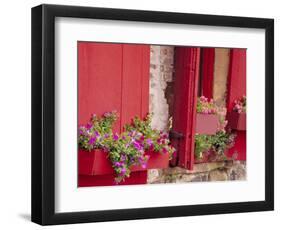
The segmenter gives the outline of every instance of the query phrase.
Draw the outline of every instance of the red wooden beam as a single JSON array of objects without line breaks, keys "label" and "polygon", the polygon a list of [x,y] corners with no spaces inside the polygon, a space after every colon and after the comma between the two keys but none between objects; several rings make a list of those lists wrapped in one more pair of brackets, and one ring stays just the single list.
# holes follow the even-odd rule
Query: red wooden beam
[{"label": "red wooden beam", "polygon": [[183,139],[173,139],[172,142],[174,146],[177,150],[177,154],[174,160],[173,159],[173,164],[176,164],[181,167],[192,169],[194,161],[194,143],[195,139],[196,119],[196,104],[198,87],[199,73],[200,52],[200,48],[195,48],[177,47],[175,50],[175,82],[174,89],[175,95],[173,117],[173,124],[172,133],[178,133],[183,135]]}]

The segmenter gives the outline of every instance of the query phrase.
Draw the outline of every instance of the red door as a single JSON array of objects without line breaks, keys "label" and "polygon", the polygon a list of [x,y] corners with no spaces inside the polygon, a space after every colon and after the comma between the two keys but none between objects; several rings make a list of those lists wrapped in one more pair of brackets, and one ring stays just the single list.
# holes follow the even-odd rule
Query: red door
[{"label": "red door", "polygon": [[173,146],[177,149],[177,155],[173,161],[173,165],[177,165],[185,168],[192,169],[194,161],[194,147],[196,123],[196,106],[198,87],[199,72],[200,56],[200,48],[177,47],[175,50],[175,83],[174,87],[175,95],[173,113],[173,125],[171,134]]},{"label": "red door", "polygon": [[[149,105],[149,75],[150,47],[146,45],[112,44],[89,42],[78,42],[78,125],[86,124],[89,120],[92,114],[102,115],[103,113],[115,110],[119,113],[119,118],[115,127],[115,132],[120,132],[125,124],[130,122],[134,116],[144,117],[148,113]],[[98,176],[85,176],[79,175],[79,186],[109,185],[113,183],[114,175]],[[126,183],[136,184],[141,183],[146,183],[147,172],[143,171],[136,174],[132,173],[130,179]]]}]

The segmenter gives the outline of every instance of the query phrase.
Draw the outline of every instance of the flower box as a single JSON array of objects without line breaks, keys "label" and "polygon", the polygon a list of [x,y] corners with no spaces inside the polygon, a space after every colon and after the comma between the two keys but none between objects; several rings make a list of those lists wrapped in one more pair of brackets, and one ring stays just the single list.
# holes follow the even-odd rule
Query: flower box
[{"label": "flower box", "polygon": [[226,158],[228,151],[229,150],[225,150],[224,153],[224,157],[223,155],[219,155],[214,152],[214,151],[211,150],[209,151],[204,152],[202,158],[197,160],[195,156],[194,163],[197,164],[202,163],[217,162],[221,162],[226,160],[225,156]]},{"label": "flower box", "polygon": [[[84,150],[79,149],[78,158],[78,169],[79,175],[96,175],[115,174],[114,170],[113,170],[111,161],[107,158],[107,153],[102,150],[97,149],[89,152]],[[137,171],[142,171],[147,169],[166,168],[168,167],[169,163],[169,154],[164,154],[152,152],[147,152],[146,155],[149,155],[149,159],[147,163],[147,166],[148,167],[144,168],[140,166],[132,166],[131,169],[132,172]]]},{"label": "flower box", "polygon": [[246,130],[246,113],[240,113],[233,111],[231,111],[228,115],[228,123],[230,128],[235,130],[244,131]]},{"label": "flower box", "polygon": [[196,133],[201,134],[206,134],[211,135],[216,133],[218,128],[219,120],[218,116],[215,114],[207,114],[197,113],[196,120]]},{"label": "flower box", "polygon": [[122,181],[117,184],[116,183],[115,179],[115,175],[111,174],[99,175],[78,175],[78,187],[82,187],[99,186],[104,186],[129,185],[146,184],[147,182],[147,170],[145,171],[141,171],[131,172],[129,177]]}]

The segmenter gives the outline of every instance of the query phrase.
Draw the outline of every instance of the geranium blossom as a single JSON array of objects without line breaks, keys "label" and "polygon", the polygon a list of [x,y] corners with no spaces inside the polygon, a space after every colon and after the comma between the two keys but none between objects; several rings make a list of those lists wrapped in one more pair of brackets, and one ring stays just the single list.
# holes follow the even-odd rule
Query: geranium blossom
[{"label": "geranium blossom", "polygon": [[214,103],[213,99],[209,99],[203,96],[202,96],[197,99],[197,113],[210,114],[215,114],[217,113],[217,109],[215,104]]},{"label": "geranium blossom", "polygon": [[240,113],[244,112],[245,114],[246,110],[246,96],[243,96],[243,97],[234,101],[233,111]]}]

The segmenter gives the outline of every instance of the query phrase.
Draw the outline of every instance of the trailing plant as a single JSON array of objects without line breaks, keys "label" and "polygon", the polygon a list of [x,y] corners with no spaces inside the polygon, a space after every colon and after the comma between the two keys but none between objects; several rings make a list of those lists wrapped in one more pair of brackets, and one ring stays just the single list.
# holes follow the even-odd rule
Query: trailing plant
[{"label": "trailing plant", "polygon": [[151,151],[162,154],[167,154],[171,157],[175,150],[171,145],[167,134],[155,129],[151,128],[151,121],[152,115],[150,114],[143,120],[137,117],[134,118],[132,124],[128,124],[124,126],[125,131],[120,134],[114,133],[112,131],[112,127],[118,116],[116,112],[112,112],[106,113],[101,117],[93,116],[88,124],[79,128],[79,148],[90,151],[94,149],[102,149],[106,152],[116,174],[116,183],[118,183],[130,176],[130,168],[135,165],[139,165],[145,169],[147,166],[147,162],[150,156],[145,154],[147,151]]},{"label": "trailing plant", "polygon": [[201,159],[203,156],[203,154],[211,151],[217,155],[225,156],[224,155],[224,153],[226,149],[231,148],[234,144],[235,137],[236,135],[235,134],[223,131],[219,131],[214,135],[196,134],[195,139],[195,155],[196,159]]},{"label": "trailing plant", "polygon": [[152,151],[159,152],[164,154],[168,153],[171,157],[175,150],[170,144],[169,136],[168,133],[161,131],[152,128],[151,123],[152,118],[152,114],[148,114],[146,118],[142,121],[139,117],[135,117],[131,125],[125,125],[125,130],[130,132],[133,133],[141,133],[143,136],[143,143],[145,147],[145,149]]},{"label": "trailing plant", "polygon": [[218,154],[223,155],[225,150],[229,148],[233,147],[234,143],[234,140],[236,135],[232,133],[227,132],[223,132],[221,131],[219,132],[218,132],[214,135],[211,136],[211,140],[212,150]]},{"label": "trailing plant", "polygon": [[245,96],[241,97],[241,98],[234,101],[234,104],[233,111],[240,113],[246,113],[246,96]]},{"label": "trailing plant", "polygon": [[201,159],[203,157],[203,153],[204,153],[210,150],[212,145],[211,142],[210,137],[211,137],[210,135],[200,134],[196,134],[195,137],[195,155],[196,159]]},{"label": "trailing plant", "polygon": [[101,148],[105,147],[103,144],[104,139],[108,138],[112,136],[112,127],[114,123],[117,119],[118,115],[116,111],[111,111],[113,112],[108,112],[103,114],[103,116],[99,117],[95,114],[92,115],[90,120],[85,126],[83,125],[79,127],[79,140],[78,140],[80,148],[90,151],[93,149]]}]

